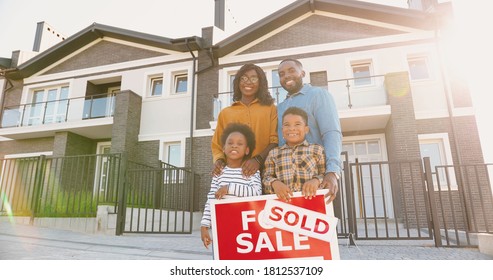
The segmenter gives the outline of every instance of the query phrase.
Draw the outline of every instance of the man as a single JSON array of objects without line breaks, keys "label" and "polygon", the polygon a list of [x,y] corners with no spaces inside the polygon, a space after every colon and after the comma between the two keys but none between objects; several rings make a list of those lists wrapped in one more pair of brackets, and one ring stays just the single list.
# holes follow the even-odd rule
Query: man
[{"label": "man", "polygon": [[[325,89],[318,87],[314,87],[308,84],[303,84],[303,79],[305,75],[302,64],[298,60],[292,59],[285,59],[278,65],[278,71],[281,85],[288,93],[287,98],[278,105],[278,116],[282,116],[287,108],[295,106],[304,110],[308,115],[308,121],[309,131],[305,139],[310,143],[320,144],[324,147],[326,156],[326,172],[320,187],[329,189],[329,197],[328,203],[334,200],[338,191],[338,181],[341,170],[341,162],[340,157],[342,142],[342,136],[338,114],[333,98]],[[282,136],[282,118],[278,118],[278,134]],[[285,140],[279,138],[279,146],[285,145]]]}]

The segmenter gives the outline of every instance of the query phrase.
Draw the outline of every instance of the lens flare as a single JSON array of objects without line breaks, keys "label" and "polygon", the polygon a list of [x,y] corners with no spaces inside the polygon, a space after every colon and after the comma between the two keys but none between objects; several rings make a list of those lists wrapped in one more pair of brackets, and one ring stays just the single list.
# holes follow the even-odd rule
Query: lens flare
[{"label": "lens flare", "polygon": [[6,196],[2,193],[0,195],[1,202],[2,200],[3,209],[5,209],[5,211],[10,222],[13,223],[14,223],[14,221],[12,209],[10,204],[8,201]]}]

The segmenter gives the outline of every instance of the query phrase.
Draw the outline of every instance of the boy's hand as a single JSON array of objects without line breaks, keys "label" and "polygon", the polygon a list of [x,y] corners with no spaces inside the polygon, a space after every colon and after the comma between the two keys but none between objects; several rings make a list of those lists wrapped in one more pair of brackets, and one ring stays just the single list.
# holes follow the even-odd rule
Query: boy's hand
[{"label": "boy's hand", "polygon": [[330,197],[327,201],[326,204],[328,204],[334,200],[338,191],[338,181],[336,175],[332,172],[328,172],[324,177],[323,181],[321,185],[321,188],[330,190],[329,191],[325,197],[331,196]]},{"label": "boy's hand", "polygon": [[302,194],[305,198],[306,199],[312,199],[312,197],[316,196],[317,189],[319,188],[320,184],[320,180],[315,178],[305,182],[302,187]]},{"label": "boy's hand", "polygon": [[215,196],[216,199],[221,199],[223,197],[228,194],[228,186],[224,185],[225,186],[222,186],[216,191]]},{"label": "boy's hand", "polygon": [[245,161],[242,166],[242,172],[243,176],[248,177],[249,177],[255,174],[258,169],[259,171],[260,166],[258,162],[254,159],[250,159],[246,161]]},{"label": "boy's hand", "polygon": [[293,195],[293,193],[289,187],[281,181],[277,180],[278,181],[274,181],[271,185],[275,193],[279,199],[284,201],[288,203]]},{"label": "boy's hand", "polygon": [[202,240],[204,245],[207,250],[208,248],[208,247],[212,242],[211,237],[210,239],[209,231],[208,227],[201,226],[201,240]]},{"label": "boy's hand", "polygon": [[212,175],[215,177],[220,176],[226,164],[224,160],[222,159],[218,159],[214,164],[212,172]]}]

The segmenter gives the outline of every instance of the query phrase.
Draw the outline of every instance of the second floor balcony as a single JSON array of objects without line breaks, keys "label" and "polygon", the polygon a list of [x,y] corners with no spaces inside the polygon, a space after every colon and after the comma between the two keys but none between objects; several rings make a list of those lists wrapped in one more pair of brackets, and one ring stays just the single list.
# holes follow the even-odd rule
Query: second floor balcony
[{"label": "second floor balcony", "polygon": [[[112,119],[115,107],[115,93],[106,93],[82,97],[66,99],[53,100],[42,102],[23,104],[5,107],[2,112],[1,119],[1,131],[0,136],[15,139],[22,139],[26,135],[41,137],[50,135],[50,130],[57,130],[69,128],[77,130],[80,134],[90,137],[110,137],[107,132],[100,136],[96,136],[97,131],[97,127],[106,126],[112,123]],[[92,130],[92,133],[84,132],[81,133],[82,130]]]},{"label": "second floor balcony", "polygon": [[[388,98],[384,82],[386,78],[382,75],[375,75],[366,77],[333,80],[327,81],[327,86],[322,86],[330,92],[335,102],[339,115],[343,131],[367,130],[384,128],[387,123],[390,116],[390,107],[388,104]],[[214,129],[215,122],[221,110],[232,104],[233,92],[222,92],[215,95],[212,101],[213,105],[213,113],[211,125]],[[277,105],[287,97],[287,92],[280,86],[268,88]]]}]

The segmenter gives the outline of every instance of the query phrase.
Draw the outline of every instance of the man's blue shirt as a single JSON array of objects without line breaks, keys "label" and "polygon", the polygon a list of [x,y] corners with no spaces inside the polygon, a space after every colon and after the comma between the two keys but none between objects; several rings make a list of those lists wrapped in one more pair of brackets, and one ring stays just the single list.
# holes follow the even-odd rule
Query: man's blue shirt
[{"label": "man's blue shirt", "polygon": [[278,105],[278,124],[279,146],[285,145],[285,141],[282,136],[282,116],[288,107],[298,107],[306,111],[308,118],[309,133],[306,136],[306,140],[311,143],[321,144],[325,150],[327,160],[326,165],[326,172],[335,172],[340,174],[341,168],[341,163],[340,156],[342,145],[342,136],[339,118],[336,106],[332,95],[322,88],[305,84],[299,93],[293,94],[287,98]]}]

